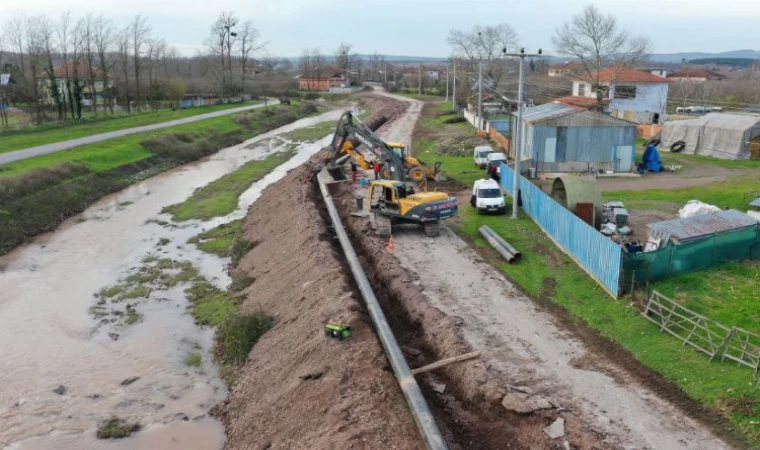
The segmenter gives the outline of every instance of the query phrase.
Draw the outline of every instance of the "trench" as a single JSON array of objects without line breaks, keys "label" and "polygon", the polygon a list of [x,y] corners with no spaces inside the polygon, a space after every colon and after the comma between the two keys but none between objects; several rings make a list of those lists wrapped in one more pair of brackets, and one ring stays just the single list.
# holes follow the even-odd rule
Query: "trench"
[{"label": "trench", "polygon": [[[247,189],[238,199],[237,209],[227,216],[204,221],[174,222],[160,210],[166,206],[184,201],[193,191],[251,161],[285,149],[287,143],[276,136],[321,122],[337,120],[340,110],[295,122],[220,151],[211,156],[152,177],[99,200],[80,215],[65,221],[56,231],[41,235],[0,259],[0,391],[0,447],[16,450],[150,449],[163,450],[215,450],[221,448],[225,439],[222,423],[208,415],[211,408],[226,397],[227,391],[212,356],[214,335],[212,328],[197,326],[188,311],[183,286],[149,294],[135,304],[144,319],[130,326],[98,322],[89,312],[98,291],[117,282],[149,256],[191,262],[205,278],[222,290],[231,282],[224,268],[228,260],[200,251],[186,240],[208,229],[245,216],[249,206],[257,200],[263,189],[279,180],[322,148],[329,138],[299,145],[294,156]],[[126,439],[104,441],[95,438],[97,423],[113,415],[141,424],[143,430]],[[203,360],[198,368],[184,364],[189,352],[198,350]]]},{"label": "trench", "polygon": [[[439,427],[450,449],[498,449],[502,448],[529,449],[530,445],[521,441],[516,427],[537,428],[542,427],[543,416],[523,417],[507,412],[499,405],[486,401],[483,397],[471,398],[459,387],[461,381],[442,369],[418,375],[416,379]],[[400,346],[405,354],[407,362],[412,368],[432,363],[445,357],[437,345],[425,331],[425,324],[408,309],[404,298],[399,296],[391,287],[392,281],[383,271],[363,239],[355,234],[351,227],[344,223],[345,229],[376,295],[385,316]],[[344,271],[351,272],[340,245],[316,181],[310,195],[310,200],[314,202],[327,231],[323,232],[322,239],[330,243]],[[353,276],[349,277],[351,289],[356,298],[362,298]],[[372,326],[365,304],[361,302],[364,322]],[[445,396],[435,392],[435,386],[446,385]],[[344,209],[336,204],[343,220],[347,220]],[[388,362],[383,369],[392,373],[392,366]],[[410,348],[413,354],[407,353]]]}]

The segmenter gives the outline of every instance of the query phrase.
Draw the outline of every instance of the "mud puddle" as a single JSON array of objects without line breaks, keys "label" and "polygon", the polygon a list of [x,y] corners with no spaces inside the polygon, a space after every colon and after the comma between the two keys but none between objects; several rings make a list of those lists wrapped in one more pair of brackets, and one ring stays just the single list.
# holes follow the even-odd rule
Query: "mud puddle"
[{"label": "mud puddle", "polygon": [[[220,423],[207,415],[210,408],[228,394],[212,361],[213,329],[197,327],[186,310],[188,304],[181,287],[150,293],[137,306],[141,319],[128,326],[118,323],[101,324],[88,312],[97,301],[94,294],[118,281],[148,255],[190,262],[204,277],[220,288],[226,288],[230,281],[223,269],[226,261],[198,250],[186,240],[205,230],[243,216],[265,187],[276,181],[325,145],[329,138],[299,146],[296,155],[256,183],[240,197],[238,210],[228,216],[205,222],[194,221],[172,224],[169,217],[159,213],[163,207],[183,201],[194,191],[251,160],[263,158],[287,147],[276,135],[340,117],[338,111],[299,121],[219,152],[205,160],[158,175],[105,198],[52,232],[0,259],[0,401],[0,448],[23,449],[173,449],[202,450],[222,448],[225,433]],[[129,438],[117,441],[95,440],[96,424],[113,415],[142,424],[143,430]],[[190,368],[185,361],[191,350],[200,353],[202,364]]]}]

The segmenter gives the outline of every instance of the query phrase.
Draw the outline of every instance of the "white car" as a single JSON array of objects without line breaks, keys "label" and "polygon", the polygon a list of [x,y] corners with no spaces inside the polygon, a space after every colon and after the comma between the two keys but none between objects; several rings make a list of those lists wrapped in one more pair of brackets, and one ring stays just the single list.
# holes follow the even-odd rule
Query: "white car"
[{"label": "white car", "polygon": [[488,162],[487,157],[488,154],[494,153],[494,149],[489,146],[476,146],[473,154],[475,165],[481,168],[485,168]]},{"label": "white car", "polygon": [[500,187],[498,183],[491,179],[481,179],[474,183],[472,196],[470,201],[472,206],[477,208],[478,213],[491,213],[504,214],[506,211],[506,203]]}]

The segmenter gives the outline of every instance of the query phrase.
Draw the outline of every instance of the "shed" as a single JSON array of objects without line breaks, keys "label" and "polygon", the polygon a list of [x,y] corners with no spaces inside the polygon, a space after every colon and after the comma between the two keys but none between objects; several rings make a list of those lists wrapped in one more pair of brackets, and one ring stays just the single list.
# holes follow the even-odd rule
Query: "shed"
[{"label": "shed", "polygon": [[571,175],[558,177],[552,182],[551,195],[552,199],[573,213],[577,214],[577,204],[593,204],[594,208],[594,218],[593,223],[597,229],[601,223],[602,215],[602,208],[603,200],[600,187],[596,178]]},{"label": "shed", "polygon": [[709,214],[693,216],[688,218],[676,219],[648,224],[649,237],[662,239],[661,247],[671,242],[676,245],[686,244],[709,238],[717,234],[757,227],[757,220],[744,213],[734,210],[727,210]]},{"label": "shed", "polygon": [[711,113],[694,119],[666,122],[659,136],[664,147],[670,147],[677,142],[682,141],[686,144],[683,153],[688,154],[711,156],[716,158],[734,160],[746,160],[752,158],[753,145],[757,147],[760,143],[753,144],[760,136],[760,115],[719,113]]},{"label": "shed", "polygon": [[[635,146],[637,131],[636,124],[595,111],[588,111],[581,107],[556,103],[549,103],[523,110],[525,151],[532,160],[532,166],[536,172],[577,172],[589,169],[619,172],[631,172],[634,168]],[[516,125],[516,113],[513,113],[513,130]]]}]

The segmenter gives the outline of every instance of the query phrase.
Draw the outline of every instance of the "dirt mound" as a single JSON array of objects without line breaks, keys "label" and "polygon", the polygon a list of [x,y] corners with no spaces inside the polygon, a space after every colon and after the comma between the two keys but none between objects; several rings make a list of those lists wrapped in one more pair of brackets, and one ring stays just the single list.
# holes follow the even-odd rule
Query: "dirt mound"
[{"label": "dirt mound", "polygon": [[[303,448],[376,448],[415,449],[423,446],[408,410],[358,296],[352,288],[349,270],[343,266],[333,242],[334,238],[320,215],[312,186],[301,182],[308,169],[302,167],[266,190],[251,208],[243,227],[245,237],[257,246],[241,260],[237,269],[256,279],[246,290],[241,312],[250,313],[261,310],[275,317],[275,326],[263,336],[251,353],[229,398],[215,410],[227,425],[226,449]],[[328,321],[351,324],[354,336],[344,342],[325,337],[323,326]]]},{"label": "dirt mound", "polygon": [[[575,415],[553,408],[536,410],[527,414],[507,410],[502,401],[508,393],[533,399],[533,391],[528,395],[518,387],[511,386],[498,371],[492,369],[485,358],[465,363],[455,364],[417,377],[451,449],[480,448],[510,448],[521,449],[544,448],[561,448],[562,442],[552,441],[542,431],[560,416],[567,421],[566,439],[577,449],[612,449],[604,437],[588,430]],[[417,275],[406,271],[392,253],[386,250],[387,241],[376,237],[368,219],[354,217],[349,214],[355,209],[353,187],[346,185],[334,198],[357,250],[383,308],[400,344],[417,351],[407,355],[410,366],[414,368],[445,358],[473,351],[463,337],[464,330],[461,318],[448,316],[432,305],[420,287]],[[435,391],[442,385],[447,388],[442,394]]]},{"label": "dirt mound", "polygon": [[382,116],[386,118],[387,122],[376,131],[381,131],[404,113],[407,107],[406,103],[375,94],[361,94],[359,102],[362,109],[370,112],[370,116],[365,122],[370,122],[377,118]]}]

